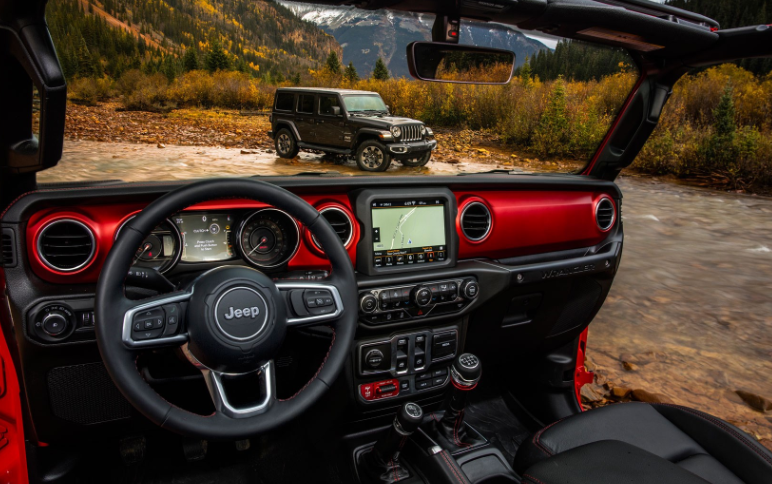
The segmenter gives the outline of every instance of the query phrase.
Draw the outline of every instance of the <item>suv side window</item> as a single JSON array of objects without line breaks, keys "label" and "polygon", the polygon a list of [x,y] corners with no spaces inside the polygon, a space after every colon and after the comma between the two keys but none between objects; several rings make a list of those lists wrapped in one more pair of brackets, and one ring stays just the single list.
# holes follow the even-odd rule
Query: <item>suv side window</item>
[{"label": "suv side window", "polygon": [[294,97],[294,93],[277,93],[276,100],[275,109],[281,111],[286,111],[291,112],[293,109]]},{"label": "suv side window", "polygon": [[299,96],[298,103],[297,112],[307,114],[313,114],[314,102],[314,94],[303,94]]},{"label": "suv side window", "polygon": [[325,95],[319,97],[319,115],[333,116],[335,115],[333,107],[337,107],[340,108],[340,104],[337,96],[331,95]]}]

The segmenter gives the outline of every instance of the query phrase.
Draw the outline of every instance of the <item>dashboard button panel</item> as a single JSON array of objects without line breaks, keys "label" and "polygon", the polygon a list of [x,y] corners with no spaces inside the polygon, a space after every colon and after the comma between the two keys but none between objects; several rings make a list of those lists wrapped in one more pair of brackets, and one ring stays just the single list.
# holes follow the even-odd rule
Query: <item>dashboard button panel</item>
[{"label": "dashboard button panel", "polygon": [[453,279],[427,283],[373,289],[360,292],[360,321],[371,325],[388,324],[424,318],[430,315],[452,314],[463,310],[476,299],[479,292],[479,285],[475,279],[471,278]]}]

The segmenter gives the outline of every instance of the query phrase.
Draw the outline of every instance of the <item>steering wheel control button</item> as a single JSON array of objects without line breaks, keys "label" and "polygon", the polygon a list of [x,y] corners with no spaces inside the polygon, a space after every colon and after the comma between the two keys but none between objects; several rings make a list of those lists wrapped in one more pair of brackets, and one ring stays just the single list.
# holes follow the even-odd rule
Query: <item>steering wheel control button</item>
[{"label": "steering wheel control button", "polygon": [[305,308],[309,314],[316,316],[330,314],[334,313],[336,309],[332,295],[329,290],[306,290],[303,294],[305,304]]},{"label": "steering wheel control button", "polygon": [[215,322],[224,335],[236,341],[245,341],[254,339],[263,331],[267,322],[267,304],[264,297],[255,289],[245,286],[239,286],[228,289],[220,295],[215,304]]},{"label": "steering wheel control button", "polygon": [[154,339],[160,337],[163,333],[163,329],[153,329],[151,330],[136,332],[133,336],[135,340],[145,340]]}]

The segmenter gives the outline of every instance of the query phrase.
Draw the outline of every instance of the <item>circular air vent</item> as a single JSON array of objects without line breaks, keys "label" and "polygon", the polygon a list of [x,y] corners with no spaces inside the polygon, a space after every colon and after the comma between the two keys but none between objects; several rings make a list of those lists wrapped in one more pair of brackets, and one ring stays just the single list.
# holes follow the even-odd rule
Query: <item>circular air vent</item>
[{"label": "circular air vent", "polygon": [[471,241],[479,241],[485,238],[490,232],[492,224],[491,214],[487,206],[480,202],[471,202],[463,210],[460,218],[461,228],[465,237]]},{"label": "circular air vent", "polygon": [[37,244],[38,253],[41,259],[48,267],[61,272],[73,272],[86,266],[93,258],[96,245],[94,235],[90,228],[81,222],[71,219],[60,219],[46,225],[38,235]]},{"label": "circular air vent", "polygon": [[[345,211],[335,207],[328,207],[321,210],[320,213],[330,224],[344,245],[344,247],[347,247],[353,236],[353,225],[351,219]],[[317,248],[322,249],[316,238],[312,235],[312,239]]]},{"label": "circular air vent", "polygon": [[604,197],[597,203],[595,213],[596,222],[599,229],[604,232],[610,229],[614,224],[616,217],[616,213],[614,205],[611,199]]}]

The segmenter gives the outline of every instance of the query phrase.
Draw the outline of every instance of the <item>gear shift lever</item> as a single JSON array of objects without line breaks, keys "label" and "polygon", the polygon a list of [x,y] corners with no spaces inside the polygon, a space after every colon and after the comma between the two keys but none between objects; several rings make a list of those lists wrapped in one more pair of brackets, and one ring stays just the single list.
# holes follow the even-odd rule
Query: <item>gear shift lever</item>
[{"label": "gear shift lever", "polygon": [[452,387],[443,405],[444,413],[440,420],[435,422],[436,432],[448,442],[439,442],[442,446],[452,451],[461,448],[467,448],[479,444],[479,440],[467,435],[467,428],[464,422],[464,412],[469,392],[477,386],[482,373],[481,361],[474,355],[467,352],[458,356],[454,361],[450,369],[450,378]]},{"label": "gear shift lever", "polygon": [[398,412],[391,426],[383,437],[377,441],[372,450],[360,457],[360,466],[363,482],[391,484],[396,481],[400,481],[410,477],[410,473],[399,461],[399,455],[408,439],[419,426],[423,418],[423,411],[418,404],[408,402],[403,405]]}]

